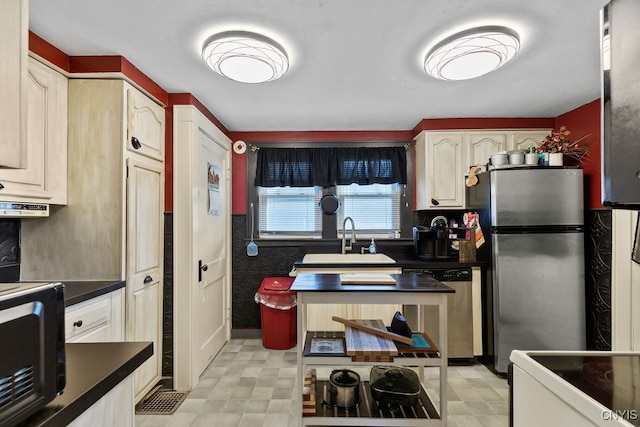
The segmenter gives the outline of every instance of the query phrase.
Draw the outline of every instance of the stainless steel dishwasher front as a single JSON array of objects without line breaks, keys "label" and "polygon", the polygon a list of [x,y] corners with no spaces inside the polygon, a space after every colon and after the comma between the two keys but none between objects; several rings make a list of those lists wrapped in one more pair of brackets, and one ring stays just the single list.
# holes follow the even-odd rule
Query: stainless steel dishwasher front
[{"label": "stainless steel dishwasher front", "polygon": [[[435,279],[454,289],[456,294],[448,294],[448,357],[456,359],[474,358],[473,331],[472,275],[472,268],[464,268],[434,268],[404,269],[403,273],[417,273],[429,275]],[[423,307],[422,325],[418,325],[418,306],[404,305],[403,310],[408,323],[413,330],[425,332],[431,337],[434,342],[438,342],[439,332],[438,312],[431,307]]]}]

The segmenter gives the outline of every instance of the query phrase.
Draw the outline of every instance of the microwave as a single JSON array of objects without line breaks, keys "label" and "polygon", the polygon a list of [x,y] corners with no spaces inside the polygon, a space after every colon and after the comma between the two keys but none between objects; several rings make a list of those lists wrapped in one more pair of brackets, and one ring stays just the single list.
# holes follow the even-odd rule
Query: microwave
[{"label": "microwave", "polygon": [[63,392],[66,381],[64,323],[64,285],[60,283],[0,283],[0,427],[15,425],[40,409]]}]

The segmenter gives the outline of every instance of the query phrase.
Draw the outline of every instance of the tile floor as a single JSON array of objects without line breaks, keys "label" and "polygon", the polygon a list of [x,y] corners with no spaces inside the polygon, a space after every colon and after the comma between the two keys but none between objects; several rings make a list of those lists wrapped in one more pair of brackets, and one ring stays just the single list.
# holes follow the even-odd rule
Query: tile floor
[{"label": "tile floor", "polygon": [[[296,349],[285,351],[268,350],[263,347],[260,339],[232,339],[223,348],[203,374],[198,384],[173,415],[136,416],[136,427],[170,426],[183,427],[209,426],[222,427],[297,427],[292,400],[297,371]],[[504,427],[508,426],[508,381],[497,376],[480,364],[468,366],[450,366],[448,370],[448,427]],[[426,368],[425,373],[426,390],[437,406],[439,369],[435,368]],[[324,373],[318,369],[318,377]]]}]

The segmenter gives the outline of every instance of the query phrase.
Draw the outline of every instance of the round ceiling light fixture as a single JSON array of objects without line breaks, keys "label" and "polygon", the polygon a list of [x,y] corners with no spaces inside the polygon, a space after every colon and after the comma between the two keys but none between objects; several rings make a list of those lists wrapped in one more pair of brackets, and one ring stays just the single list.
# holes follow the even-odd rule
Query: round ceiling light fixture
[{"label": "round ceiling light fixture", "polygon": [[466,80],[481,76],[497,69],[512,59],[518,52],[520,45],[518,33],[508,28],[499,26],[488,26],[466,30],[444,39],[433,47],[426,56],[424,66],[427,73],[433,77],[443,80]]},{"label": "round ceiling light fixture", "polygon": [[205,41],[202,51],[202,57],[206,64],[217,73],[232,80],[245,83],[260,83],[272,81],[282,77],[288,69],[289,64],[286,52],[281,45],[267,37],[256,33],[241,31],[228,31],[214,35]]}]

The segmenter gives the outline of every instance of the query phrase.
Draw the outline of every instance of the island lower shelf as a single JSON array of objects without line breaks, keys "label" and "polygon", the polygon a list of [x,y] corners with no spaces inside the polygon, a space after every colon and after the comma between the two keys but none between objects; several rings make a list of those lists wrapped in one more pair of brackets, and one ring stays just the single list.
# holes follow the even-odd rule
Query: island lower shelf
[{"label": "island lower shelf", "polygon": [[360,360],[363,356],[349,356],[344,331],[307,331],[302,355],[307,364],[325,365],[336,364],[368,365],[375,364],[393,364],[419,366],[440,366],[442,362],[440,352],[425,333],[421,333],[432,346],[424,350],[396,343],[398,354],[394,356],[389,356],[372,352],[366,360]]},{"label": "island lower shelf", "polygon": [[[355,408],[346,409],[329,405],[330,399],[329,393],[330,381],[322,380],[316,382],[316,389],[315,415],[303,415],[303,425],[335,425],[336,419],[341,419],[340,425],[362,425],[362,418],[368,418],[371,423],[367,425],[376,425],[375,421],[380,421],[384,426],[399,425],[405,426],[412,425],[423,426],[426,419],[440,420],[438,413],[431,400],[423,388],[421,389],[418,403],[412,406],[402,406],[392,407],[379,405],[372,396],[368,381],[361,381],[359,392],[360,404]],[[417,420],[413,425],[410,420]]]}]

